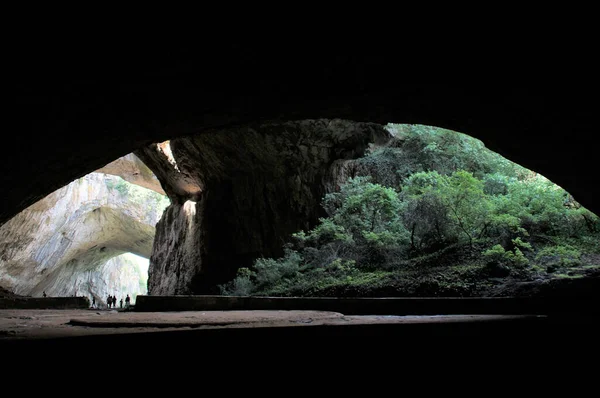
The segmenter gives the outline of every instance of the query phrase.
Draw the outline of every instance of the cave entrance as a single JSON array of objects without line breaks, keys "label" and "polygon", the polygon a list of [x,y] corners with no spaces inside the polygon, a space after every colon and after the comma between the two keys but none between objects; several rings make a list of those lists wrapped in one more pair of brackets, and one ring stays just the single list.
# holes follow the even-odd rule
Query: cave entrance
[{"label": "cave entrance", "polygon": [[[541,175],[488,150],[483,142],[463,133],[427,125],[367,123],[336,119],[318,119],[264,123],[204,131],[200,134],[171,140],[169,160],[160,146],[144,148],[137,152],[175,199],[162,226],[149,283],[149,294],[160,296],[191,294],[352,297],[369,296],[489,296],[533,293],[538,287],[578,283],[598,271],[598,217],[581,206],[570,194]],[[167,250],[177,241],[177,248]]]},{"label": "cave entrance", "polygon": [[93,172],[73,181],[30,206],[0,227],[0,243],[3,255],[0,259],[0,285],[6,290],[22,296],[41,297],[44,293],[50,297],[86,297],[99,308],[107,308],[106,303],[108,295],[117,297],[117,306],[129,295],[134,305],[137,295],[147,294],[148,269],[155,232],[155,225],[170,202],[153,173],[132,153],[116,160]]}]

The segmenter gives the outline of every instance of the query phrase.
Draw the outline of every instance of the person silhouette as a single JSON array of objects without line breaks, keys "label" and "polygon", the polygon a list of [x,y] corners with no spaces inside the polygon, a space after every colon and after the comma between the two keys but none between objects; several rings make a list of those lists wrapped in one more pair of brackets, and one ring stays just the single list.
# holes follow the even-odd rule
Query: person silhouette
[{"label": "person silhouette", "polygon": [[129,308],[130,304],[130,298],[128,294],[127,295],[125,300],[126,306],[126,308]]},{"label": "person silhouette", "polygon": [[44,290],[43,292],[43,297],[47,297],[46,293],[45,292]]}]

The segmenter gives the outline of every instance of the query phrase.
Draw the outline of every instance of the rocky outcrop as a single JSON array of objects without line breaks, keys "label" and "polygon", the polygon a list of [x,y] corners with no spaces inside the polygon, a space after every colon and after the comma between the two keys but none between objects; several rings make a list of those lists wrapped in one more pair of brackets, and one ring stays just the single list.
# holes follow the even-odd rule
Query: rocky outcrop
[{"label": "rocky outcrop", "polygon": [[186,166],[187,161],[184,156],[179,156],[179,161],[182,165],[182,170],[173,156],[170,141],[166,141],[135,152],[144,160],[145,164],[151,165],[153,171],[172,203],[181,205],[189,199],[194,201],[198,199],[202,190],[200,181],[195,174],[190,172]]},{"label": "rocky outcrop", "polygon": [[132,153],[128,154],[128,155],[121,157],[99,169],[95,172],[118,176],[131,183],[154,191],[165,196],[165,193],[156,177],[148,167],[136,156]]},{"label": "rocky outcrop", "polygon": [[173,204],[168,207],[156,227],[155,245],[150,260],[150,265],[148,273],[148,294],[158,295],[181,294],[187,294],[191,292],[190,285],[203,274],[204,269],[202,261],[206,256],[206,232],[203,228],[203,201],[199,202],[187,201],[183,205]]},{"label": "rocky outcrop", "polygon": [[[23,211],[0,227],[0,285],[17,294],[27,296],[41,296],[44,291],[51,296],[80,296],[95,297],[98,304],[103,303],[109,294],[119,297],[129,294],[134,296],[146,292],[147,260],[151,254],[155,230],[155,225],[168,201],[165,197],[147,189],[126,183],[120,177],[99,173],[91,173],[54,192]],[[138,261],[138,256],[144,257],[146,261]]]},{"label": "rocky outcrop", "polygon": [[154,145],[135,152],[157,176],[172,202],[158,225],[155,243],[150,261],[148,288],[151,295],[218,293],[217,285],[231,279],[239,267],[250,266],[257,257],[276,257],[283,254],[283,246],[292,233],[312,227],[324,213],[320,205],[323,195],[333,188],[329,182],[329,169],[337,160],[359,158],[372,142],[384,143],[391,138],[390,133],[379,124],[320,119],[275,123],[265,123],[222,130],[209,130],[193,136],[177,138],[169,142],[174,162],[169,162],[163,148]]}]

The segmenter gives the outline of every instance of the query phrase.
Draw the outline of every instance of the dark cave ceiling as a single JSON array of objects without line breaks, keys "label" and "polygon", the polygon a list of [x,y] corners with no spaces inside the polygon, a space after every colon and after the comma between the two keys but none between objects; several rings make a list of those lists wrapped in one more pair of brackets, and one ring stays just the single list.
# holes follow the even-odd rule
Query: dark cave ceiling
[{"label": "dark cave ceiling", "polygon": [[600,215],[600,205],[597,200],[600,178],[593,166],[597,152],[595,145],[597,100],[591,94],[597,92],[598,79],[586,59],[581,59],[579,70],[565,69],[566,57],[548,57],[520,52],[515,59],[508,54],[433,54],[398,51],[394,54],[382,44],[374,45],[293,42],[283,45],[227,44],[211,43],[196,48],[134,47],[48,47],[42,43],[12,58],[12,82],[17,90],[10,100],[12,122],[3,134],[4,144],[0,173],[3,195],[0,223],[54,190],[144,145],[220,126],[230,126],[268,120],[335,118],[382,123],[417,123],[447,128],[479,138],[490,148],[510,159],[544,175],[567,190],[588,209]]}]

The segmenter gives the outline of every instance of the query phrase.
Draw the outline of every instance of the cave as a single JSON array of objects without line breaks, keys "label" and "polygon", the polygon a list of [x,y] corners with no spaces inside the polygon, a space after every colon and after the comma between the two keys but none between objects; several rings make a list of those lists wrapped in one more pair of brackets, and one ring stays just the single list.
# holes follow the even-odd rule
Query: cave
[{"label": "cave", "polygon": [[[598,85],[597,77],[582,70],[565,72],[564,62],[542,58],[521,59],[518,68],[509,62],[488,68],[468,56],[440,71],[408,63],[391,63],[381,57],[356,56],[366,49],[357,44],[346,46],[340,43],[335,51],[316,45],[282,51],[249,43],[243,46],[213,45],[203,49],[210,62],[199,56],[190,61],[186,50],[170,59],[154,59],[151,63],[132,52],[81,54],[99,61],[80,71],[62,70],[60,62],[39,73],[19,80],[19,91],[14,99],[16,123],[4,139],[5,148],[0,173],[3,190],[3,204],[0,210],[0,223],[5,223],[28,206],[66,184],[132,152],[147,160],[152,156],[149,147],[168,140],[182,142],[192,136],[223,144],[219,150],[234,150],[238,142],[251,137],[251,126],[322,120],[345,120],[357,123],[385,124],[389,122],[438,126],[471,135],[483,141],[487,147],[513,161],[542,174],[568,191],[580,203],[594,213],[600,214],[599,192],[600,178],[594,165],[597,154],[594,134],[597,129],[596,105],[589,95]],[[185,195],[173,188],[172,196],[180,198],[182,212],[188,202],[199,200],[188,192],[202,190],[195,181],[181,181],[187,188]],[[157,292],[177,293],[177,286],[162,288],[156,279]],[[239,134],[239,141],[224,136],[224,131]],[[217,201],[231,192],[215,192]],[[228,236],[224,244],[235,243],[236,236]],[[310,56],[298,57],[300,49],[308,52]],[[265,164],[272,165],[277,162],[265,158]],[[267,171],[261,176],[277,177]],[[264,242],[272,238],[265,231]],[[225,184],[223,190],[234,188]]]}]

